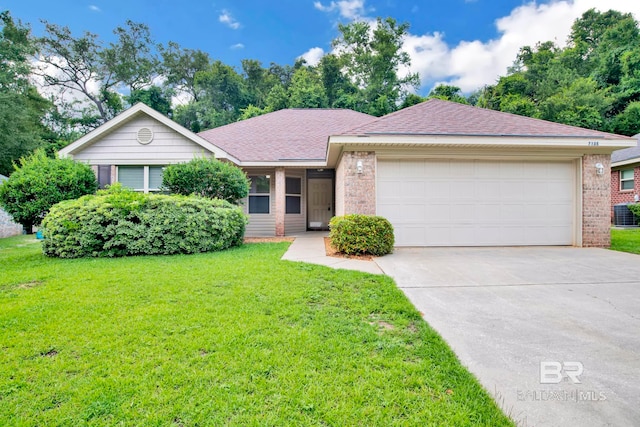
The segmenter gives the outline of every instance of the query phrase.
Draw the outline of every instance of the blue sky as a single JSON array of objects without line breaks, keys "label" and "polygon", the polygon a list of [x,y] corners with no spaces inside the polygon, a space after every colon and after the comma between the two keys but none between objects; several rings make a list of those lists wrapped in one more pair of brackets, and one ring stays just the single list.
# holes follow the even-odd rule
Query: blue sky
[{"label": "blue sky", "polygon": [[[412,70],[420,73],[422,80],[421,94],[425,94],[437,82],[455,83],[467,92],[485,84],[492,83],[512,62],[520,46],[554,38],[560,44],[564,43],[572,22],[591,6],[602,9],[601,0],[548,0],[535,2],[518,0],[268,0],[183,0],[5,0],[0,0],[0,9],[9,10],[14,17],[31,24],[36,36],[42,33],[41,19],[69,27],[76,35],[86,30],[97,34],[106,41],[113,40],[112,29],[129,19],[147,24],[158,42],[174,41],[185,47],[207,51],[214,58],[237,67],[244,58],[258,59],[265,65],[274,62],[282,65],[291,64],[302,54],[312,63],[331,49],[331,41],[338,35],[337,22],[348,23],[355,19],[374,20],[377,16],[394,18],[411,26],[405,45],[413,60]],[[625,0],[609,0],[606,6],[640,16],[640,2]]]}]

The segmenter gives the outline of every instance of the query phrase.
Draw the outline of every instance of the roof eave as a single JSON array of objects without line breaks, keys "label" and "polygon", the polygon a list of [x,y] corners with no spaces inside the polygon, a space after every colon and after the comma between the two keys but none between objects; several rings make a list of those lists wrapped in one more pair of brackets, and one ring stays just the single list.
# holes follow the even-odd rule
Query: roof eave
[{"label": "roof eave", "polygon": [[609,154],[617,149],[635,146],[636,141],[625,136],[618,139],[602,139],[591,137],[577,137],[563,136],[559,137],[547,136],[483,135],[427,135],[405,134],[386,134],[348,135],[340,135],[330,136],[327,151],[327,165],[331,167],[335,166],[344,148],[363,149],[384,146],[390,146],[418,148],[439,147],[471,147],[492,149],[499,147],[543,149],[564,149],[577,150],[587,153]]},{"label": "roof eave", "polygon": [[200,146],[213,153],[216,158],[229,160],[235,163],[240,162],[236,158],[203,138],[180,125],[174,121],[142,103],[138,103],[107,122],[60,150],[58,154],[61,157],[72,157],[74,153],[86,145],[90,144],[114,130],[138,114],[143,113],[149,116]]},{"label": "roof eave", "polygon": [[618,167],[625,166],[638,163],[639,165],[640,163],[640,157],[633,157],[635,158],[631,158],[615,162],[612,162],[611,167],[613,168]]}]

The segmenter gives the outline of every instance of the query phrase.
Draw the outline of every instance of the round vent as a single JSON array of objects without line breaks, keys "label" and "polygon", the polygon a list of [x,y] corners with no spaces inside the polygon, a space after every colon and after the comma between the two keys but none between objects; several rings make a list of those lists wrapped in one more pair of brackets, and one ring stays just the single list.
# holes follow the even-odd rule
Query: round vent
[{"label": "round vent", "polygon": [[146,144],[150,143],[153,139],[153,132],[150,128],[143,127],[138,130],[137,135],[137,141],[142,144]]}]

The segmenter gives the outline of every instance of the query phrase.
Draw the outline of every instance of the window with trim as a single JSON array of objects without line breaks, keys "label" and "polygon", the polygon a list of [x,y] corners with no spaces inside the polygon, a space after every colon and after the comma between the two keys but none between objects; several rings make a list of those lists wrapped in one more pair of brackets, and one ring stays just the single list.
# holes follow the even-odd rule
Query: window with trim
[{"label": "window with trim", "polygon": [[634,188],[634,172],[633,168],[628,170],[621,170],[620,173],[620,190],[633,190]]},{"label": "window with trim", "polygon": [[248,199],[248,210],[249,214],[270,214],[270,175],[261,175],[259,176],[249,176],[251,183]]},{"label": "window with trim", "polygon": [[118,166],[118,180],[122,185],[122,186],[130,188],[136,191],[142,191],[146,192],[153,191],[159,191],[162,184],[162,177],[164,166]]},{"label": "window with trim", "polygon": [[286,177],[285,182],[286,214],[301,214],[301,195],[302,179],[297,177]]}]

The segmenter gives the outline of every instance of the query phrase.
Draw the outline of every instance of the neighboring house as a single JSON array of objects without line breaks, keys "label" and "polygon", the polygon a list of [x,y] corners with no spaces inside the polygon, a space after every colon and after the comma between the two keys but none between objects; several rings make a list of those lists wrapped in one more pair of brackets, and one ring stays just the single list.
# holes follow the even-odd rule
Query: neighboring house
[{"label": "neighboring house", "polygon": [[[23,230],[23,226],[14,222],[12,217],[7,212],[0,208],[0,238],[8,237],[22,234]],[[0,184],[8,179],[5,175],[0,175]]]},{"label": "neighboring house", "polygon": [[331,216],[351,213],[376,214],[387,217],[394,226],[397,246],[462,246],[545,245],[609,246],[610,155],[615,149],[633,146],[634,140],[630,138],[434,99],[379,118],[347,110],[317,109],[297,109],[283,110],[202,132],[197,135],[140,103],[60,151],[60,155],[90,163],[102,184],[118,181],[140,191],[155,191],[160,185],[163,165],[185,161],[197,156],[211,156],[239,165],[251,179],[251,191],[243,206],[249,217],[247,236],[289,235],[316,229],[326,229]]},{"label": "neighboring house", "polygon": [[620,150],[614,151],[611,156],[611,217],[613,221],[613,208],[616,204],[637,202],[640,195],[640,147],[637,142],[640,134],[635,136],[636,140],[635,146]]}]

